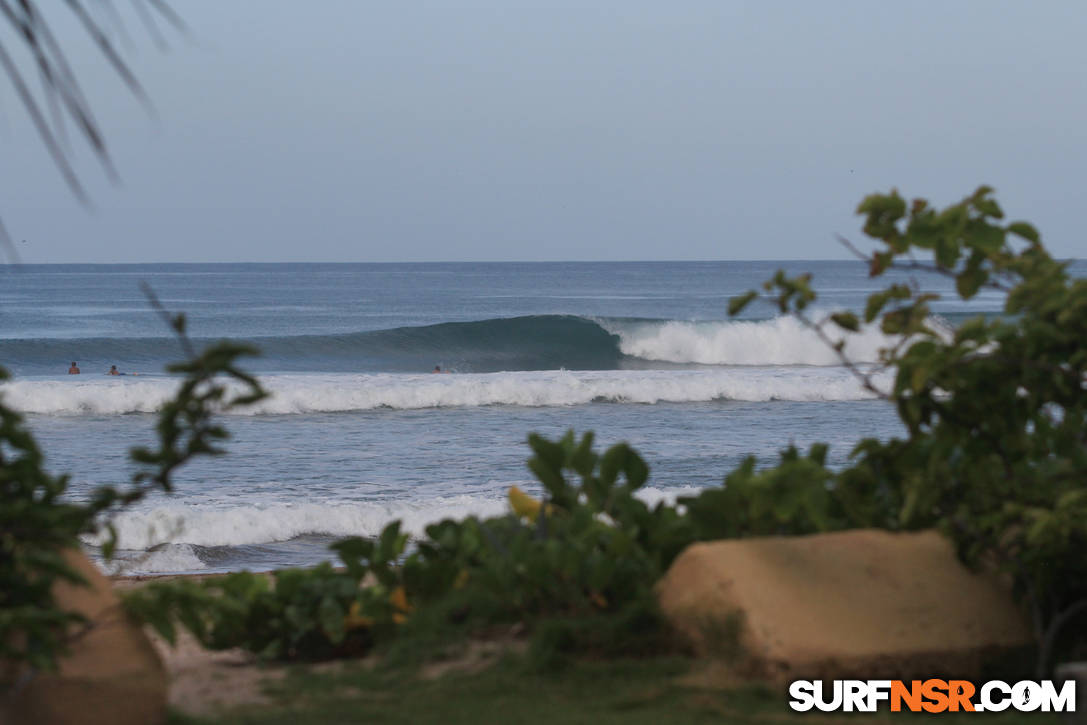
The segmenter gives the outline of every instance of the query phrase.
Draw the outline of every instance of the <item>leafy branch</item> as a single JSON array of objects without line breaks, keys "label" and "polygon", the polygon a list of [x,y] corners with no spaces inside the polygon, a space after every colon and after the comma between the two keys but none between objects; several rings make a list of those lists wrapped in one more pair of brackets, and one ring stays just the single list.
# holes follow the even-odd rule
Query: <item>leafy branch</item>
[{"label": "leafy branch", "polygon": [[[89,198],[71,161],[66,123],[72,124],[109,179],[116,183],[119,177],[114,167],[105,137],[67,57],[40,8],[41,3],[34,0],[0,0],[0,20],[13,30],[16,41],[13,45],[29,54],[30,62],[20,62],[9,47],[0,42],[0,69],[8,78],[19,100],[48,153],[72,194],[83,204],[89,204]],[[103,26],[92,14],[83,0],[64,0],[65,5],[90,37],[99,51],[135,98],[153,113],[148,95],[107,35]],[[190,32],[184,22],[164,0],[135,0],[134,7],[160,47],[165,43],[154,22],[153,14],[159,15],[182,34]],[[18,260],[17,251],[4,225],[0,222],[0,244],[12,260]],[[41,79],[41,94],[36,96],[27,78],[28,74],[34,71]],[[123,25],[110,0],[99,0],[99,5],[112,13],[119,28],[123,31]]]},{"label": "leafy branch", "polygon": [[[865,440],[853,451],[853,465],[838,474],[832,490],[846,484],[890,492],[899,527],[939,526],[949,533],[967,565],[994,568],[1007,575],[1031,612],[1040,645],[1036,669],[1041,678],[1061,645],[1066,653],[1086,644],[1087,564],[1080,553],[1087,542],[1087,332],[1087,280],[1070,278],[1066,265],[1049,257],[1034,226],[1020,221],[1007,222],[989,187],[983,186],[957,204],[938,211],[919,198],[908,204],[897,192],[867,196],[856,210],[865,218],[864,232],[883,246],[867,255],[842,237],[838,240],[867,265],[872,278],[893,270],[933,274],[952,279],[960,299],[969,300],[984,288],[1005,294],[1003,314],[995,319],[972,318],[948,334],[932,328],[930,302],[939,298],[917,285],[892,284],[868,297],[863,320],[898,338],[894,345],[881,351],[881,363],[895,371],[894,385],[886,397],[895,404],[909,436],[885,442]],[[844,340],[833,341],[822,327],[831,321],[848,333],[859,332],[861,320],[851,312],[836,313],[816,324],[803,311],[816,299],[808,277],[788,278],[781,271],[763,287],[783,314],[792,314],[814,329],[854,374],[865,375],[846,357]],[[761,295],[753,291],[733,300],[729,311],[735,314]],[[1071,636],[1056,638],[1075,621],[1080,623]],[[914,253],[932,256],[932,263],[918,261]]]}]

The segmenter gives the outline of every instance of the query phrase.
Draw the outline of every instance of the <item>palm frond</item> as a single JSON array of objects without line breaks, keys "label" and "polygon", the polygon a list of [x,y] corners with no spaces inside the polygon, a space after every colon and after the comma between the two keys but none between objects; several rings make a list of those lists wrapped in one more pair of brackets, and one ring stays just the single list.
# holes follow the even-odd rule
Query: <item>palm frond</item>
[{"label": "palm frond", "polygon": [[[84,204],[89,204],[89,199],[72,162],[72,148],[67,129],[69,123],[75,128],[78,136],[91,151],[108,178],[115,183],[119,180],[104,134],[80,85],[64,50],[41,11],[41,0],[0,0],[0,24],[5,24],[13,31],[15,40],[6,45],[0,39],[0,71],[6,75],[53,162],[73,195]],[[92,14],[84,0],[65,0],[64,5],[88,34],[101,54],[135,97],[153,114],[154,110],[146,92],[115,46],[101,21]],[[156,45],[167,50],[166,40],[154,19],[156,13],[180,34],[190,36],[190,29],[165,0],[132,0],[133,5]],[[122,37],[126,37],[121,16],[110,0],[97,0],[98,9],[109,14]],[[9,237],[0,223],[0,246],[14,259],[16,255]],[[42,92],[36,95],[26,79],[35,69],[40,79]],[[14,50],[22,51],[29,60],[20,61]]]}]

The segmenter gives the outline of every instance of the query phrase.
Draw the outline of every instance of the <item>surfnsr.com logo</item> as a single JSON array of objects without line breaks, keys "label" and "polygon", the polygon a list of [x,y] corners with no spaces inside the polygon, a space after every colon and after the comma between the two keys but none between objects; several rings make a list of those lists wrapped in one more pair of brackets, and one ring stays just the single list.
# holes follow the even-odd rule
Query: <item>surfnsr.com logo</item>
[{"label": "surfnsr.com logo", "polygon": [[978,685],[966,680],[927,679],[907,681],[897,680],[796,680],[789,686],[790,706],[794,711],[805,712],[814,709],[825,712],[873,712],[886,706],[892,712],[997,712],[1011,709],[1023,712],[1076,712],[1076,683],[1072,681],[1058,683],[1052,680],[1008,682],[993,680]]}]

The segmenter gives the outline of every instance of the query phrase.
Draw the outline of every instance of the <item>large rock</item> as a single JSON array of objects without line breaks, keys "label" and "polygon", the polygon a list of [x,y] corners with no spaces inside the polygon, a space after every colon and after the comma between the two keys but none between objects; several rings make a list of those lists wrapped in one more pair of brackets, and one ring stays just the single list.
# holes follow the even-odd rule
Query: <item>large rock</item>
[{"label": "large rock", "polygon": [[897,534],[870,529],[808,536],[719,541],[692,545],[679,556],[658,586],[661,608],[672,623],[704,655],[721,655],[731,660],[731,674],[785,682],[795,679],[978,677],[995,658],[1032,645],[1031,631],[1007,590],[991,578],[970,572],[958,560],[949,541],[934,531]]},{"label": "large rock", "polygon": [[54,592],[58,603],[65,609],[81,613],[91,621],[91,627],[73,640],[68,655],[61,659],[58,673],[38,674],[14,694],[0,701],[0,725],[34,724],[39,725],[152,725],[165,721],[168,682],[160,660],[141,628],[127,617],[109,582],[85,556],[74,551],[67,557],[70,564],[86,578],[90,586],[58,584]]}]

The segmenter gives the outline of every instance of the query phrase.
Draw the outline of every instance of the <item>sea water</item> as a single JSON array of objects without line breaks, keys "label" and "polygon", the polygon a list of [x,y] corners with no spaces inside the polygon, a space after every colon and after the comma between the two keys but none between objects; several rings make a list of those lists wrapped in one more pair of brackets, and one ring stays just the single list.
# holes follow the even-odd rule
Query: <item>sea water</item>
[{"label": "sea water", "polygon": [[[820,296],[813,316],[841,309],[862,310],[866,295],[886,285],[858,262],[655,262],[649,263],[202,264],[9,266],[0,271],[0,363],[14,375],[1,389],[7,403],[23,412],[45,451],[50,471],[71,473],[70,495],[78,499],[102,484],[123,485],[134,472],[126,451],[154,442],[155,413],[178,384],[162,367],[183,356],[179,345],[139,288],[146,281],[169,310],[186,314],[196,344],[222,338],[251,341],[263,354],[244,363],[272,393],[270,399],[226,417],[229,455],[195,462],[178,474],[174,494],[157,493],[116,517],[121,563],[130,572],[159,573],[271,568],[310,564],[330,558],[327,545],[340,536],[374,534],[395,518],[414,533],[440,518],[500,514],[510,485],[540,492],[526,466],[528,433],[596,432],[599,447],[626,440],[639,450],[652,469],[645,499],[670,500],[720,483],[749,454],[769,463],[788,444],[831,443],[830,465],[843,466],[853,445],[863,437],[891,438],[902,432],[892,407],[865,390],[829,347],[801,323],[757,302],[738,319],[727,318],[728,299],[758,285],[781,266],[792,273],[810,271]],[[987,290],[967,305],[956,299],[949,280],[928,276],[914,281],[944,294],[934,307],[934,324],[949,326],[970,315],[998,313],[1004,300]],[[850,338],[846,353],[861,365],[873,365],[886,339],[868,327]],[[65,374],[72,360],[83,370],[79,377]],[[129,375],[107,376],[111,364]]]}]

